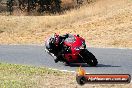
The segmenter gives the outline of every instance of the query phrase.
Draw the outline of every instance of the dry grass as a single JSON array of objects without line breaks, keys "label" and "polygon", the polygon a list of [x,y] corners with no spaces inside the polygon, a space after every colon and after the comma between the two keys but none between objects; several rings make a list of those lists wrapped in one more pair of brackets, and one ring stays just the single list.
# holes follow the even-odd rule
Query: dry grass
[{"label": "dry grass", "polygon": [[90,44],[90,46],[99,47],[123,47],[132,48],[132,40],[131,42],[132,36],[132,1],[130,0],[97,0],[97,1],[88,5],[85,5],[80,8],[76,10],[76,9],[69,11],[62,15],[46,16],[0,16],[0,44],[43,44],[44,40],[47,36],[52,34],[56,32],[61,34],[68,33],[79,34],[85,38]]}]

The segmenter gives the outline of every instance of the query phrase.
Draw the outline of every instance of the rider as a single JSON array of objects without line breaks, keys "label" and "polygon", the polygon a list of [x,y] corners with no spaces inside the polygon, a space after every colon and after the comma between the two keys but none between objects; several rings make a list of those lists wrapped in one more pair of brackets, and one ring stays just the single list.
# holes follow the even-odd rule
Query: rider
[{"label": "rider", "polygon": [[55,33],[53,37],[52,37],[50,42],[49,45],[52,50],[50,50],[54,52],[52,53],[55,53],[56,59],[55,58],[55,63],[56,63],[61,60],[63,59],[62,54],[64,53],[63,50],[63,43],[65,39],[69,37],[69,34],[65,33],[67,34],[61,36]]},{"label": "rider", "polygon": [[55,34],[48,39],[47,38],[46,44],[45,44],[47,49],[51,52],[52,52],[53,54],[56,49],[59,43],[59,35],[55,33]]}]

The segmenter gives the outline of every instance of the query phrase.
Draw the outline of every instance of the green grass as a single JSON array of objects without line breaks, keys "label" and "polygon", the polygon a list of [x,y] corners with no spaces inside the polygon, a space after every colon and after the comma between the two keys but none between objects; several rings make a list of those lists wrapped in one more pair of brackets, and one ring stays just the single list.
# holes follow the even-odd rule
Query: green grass
[{"label": "green grass", "polygon": [[63,75],[63,72],[57,71],[42,67],[43,68],[30,66],[18,65],[14,64],[0,63],[0,88],[36,88],[39,84],[36,82],[40,79],[37,79],[37,77],[41,78],[40,77],[44,78],[44,76],[48,74],[51,75],[59,76]]}]

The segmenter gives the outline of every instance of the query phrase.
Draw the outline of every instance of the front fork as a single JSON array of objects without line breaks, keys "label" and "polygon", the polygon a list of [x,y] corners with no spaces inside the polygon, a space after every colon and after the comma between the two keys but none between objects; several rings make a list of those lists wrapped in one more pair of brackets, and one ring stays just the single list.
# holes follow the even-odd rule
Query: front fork
[{"label": "front fork", "polygon": [[85,57],[85,50],[87,49],[84,49],[79,52],[81,53],[78,53],[79,56],[84,63],[86,62],[85,59],[84,55]]}]

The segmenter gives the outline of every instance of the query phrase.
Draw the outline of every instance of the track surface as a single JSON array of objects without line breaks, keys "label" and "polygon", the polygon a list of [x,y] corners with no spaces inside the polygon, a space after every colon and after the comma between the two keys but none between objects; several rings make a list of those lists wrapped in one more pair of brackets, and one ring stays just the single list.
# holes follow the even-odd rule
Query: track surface
[{"label": "track surface", "polygon": [[[80,64],[74,64],[70,66],[64,66],[64,64],[60,62],[56,64],[53,59],[50,55],[46,53],[43,46],[27,45],[1,45],[0,48],[0,62],[5,62],[19,64],[29,65],[38,66],[44,66],[52,68],[61,70],[76,71]],[[97,58],[99,63],[97,67],[89,67],[88,65],[84,64],[82,64],[82,67],[89,73],[107,73],[105,74],[112,73],[131,74],[132,76],[132,49],[123,49],[105,48],[88,48],[96,57]]]}]

